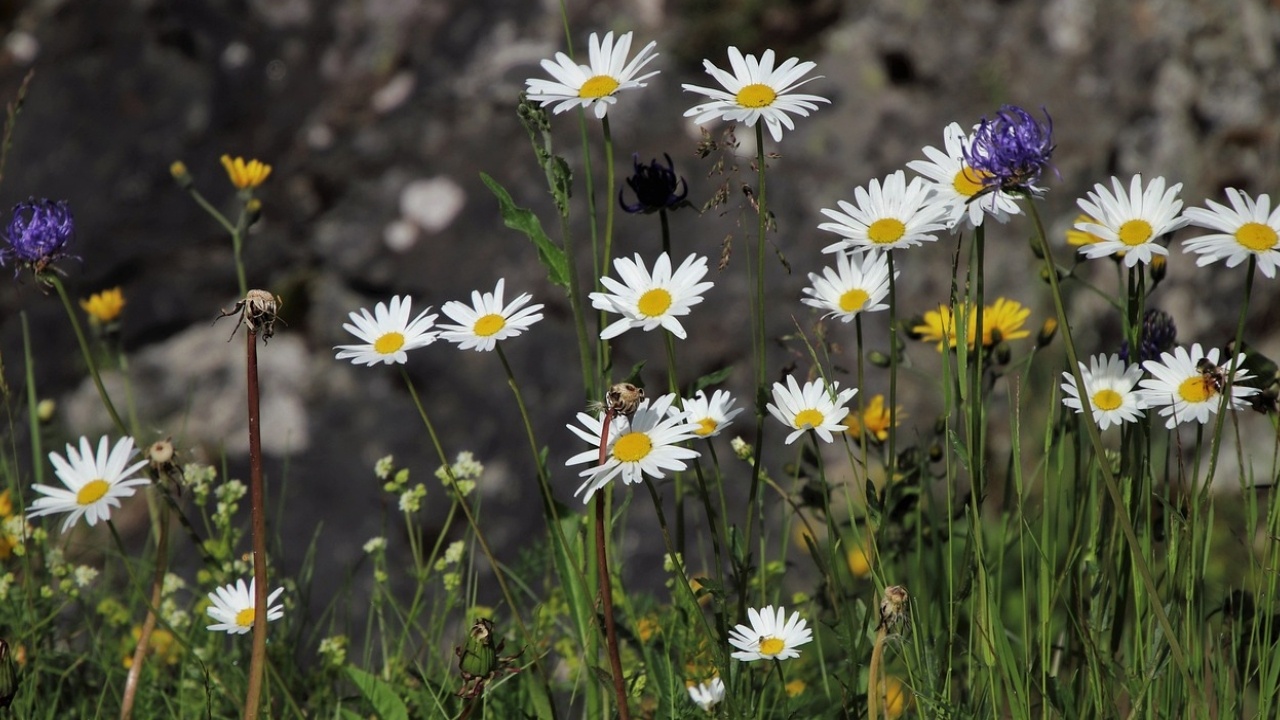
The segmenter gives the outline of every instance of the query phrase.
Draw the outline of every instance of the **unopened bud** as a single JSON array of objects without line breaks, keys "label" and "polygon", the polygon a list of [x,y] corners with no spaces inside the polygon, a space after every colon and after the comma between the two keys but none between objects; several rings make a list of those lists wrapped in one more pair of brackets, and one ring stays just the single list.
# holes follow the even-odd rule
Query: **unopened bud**
[{"label": "unopened bud", "polygon": [[1043,260],[1045,256],[1044,255],[1042,246],[1037,237],[1033,235],[1028,238],[1030,247],[1034,255],[1038,259]]},{"label": "unopened bud", "polygon": [[890,366],[891,362],[889,356],[879,351],[873,351],[875,350],[867,352],[867,359],[874,367],[886,368]]},{"label": "unopened bud", "polygon": [[188,190],[193,186],[194,181],[188,170],[187,166],[182,161],[174,161],[169,168],[171,175],[180,188],[184,190]]},{"label": "unopened bud", "polygon": [[260,219],[262,212],[262,202],[256,198],[248,200],[245,205],[246,227],[252,226]]},{"label": "unopened bud", "polygon": [[57,409],[57,404],[55,400],[46,398],[39,401],[36,408],[37,419],[42,423],[49,423],[53,418]]},{"label": "unopened bud", "polygon": [[1158,283],[1166,277],[1167,273],[1167,257],[1162,255],[1153,255],[1150,265],[1150,273],[1153,284]]},{"label": "unopened bud", "polygon": [[1004,365],[1008,364],[1011,358],[1011,349],[1007,342],[1002,342],[995,346],[994,353],[994,358],[997,365]]},{"label": "unopened bud", "polygon": [[1056,335],[1058,327],[1058,321],[1054,318],[1047,318],[1044,322],[1037,336],[1036,345],[1037,349],[1041,349],[1048,346],[1052,341]]}]

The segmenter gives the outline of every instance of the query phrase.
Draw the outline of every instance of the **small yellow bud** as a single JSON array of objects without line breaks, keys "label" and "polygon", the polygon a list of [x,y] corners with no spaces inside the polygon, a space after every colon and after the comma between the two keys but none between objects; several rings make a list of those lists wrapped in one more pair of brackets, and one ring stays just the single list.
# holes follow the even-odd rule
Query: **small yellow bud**
[{"label": "small yellow bud", "polygon": [[1058,321],[1054,318],[1047,318],[1044,322],[1036,340],[1036,345],[1037,349],[1046,347],[1050,344],[1056,335],[1058,327]]},{"label": "small yellow bud", "polygon": [[181,189],[186,190],[190,189],[194,183],[194,181],[185,163],[178,161],[174,161],[169,168],[171,175]]},{"label": "small yellow bud", "polygon": [[57,409],[57,404],[55,400],[46,398],[38,402],[36,410],[37,418],[41,423],[49,423],[53,418]]}]

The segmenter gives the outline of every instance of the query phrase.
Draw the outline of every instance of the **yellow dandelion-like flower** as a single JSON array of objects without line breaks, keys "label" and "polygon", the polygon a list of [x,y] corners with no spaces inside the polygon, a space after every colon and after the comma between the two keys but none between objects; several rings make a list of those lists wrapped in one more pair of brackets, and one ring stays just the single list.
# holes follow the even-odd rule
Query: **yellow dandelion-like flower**
[{"label": "yellow dandelion-like flower", "polygon": [[120,287],[116,287],[93,294],[87,299],[80,299],[80,305],[92,321],[101,324],[108,324],[119,318],[126,303]]},{"label": "yellow dandelion-like flower", "polygon": [[11,490],[7,489],[0,493],[0,519],[6,519],[12,515],[13,508],[11,496]]},{"label": "yellow dandelion-like flower", "polygon": [[898,406],[890,411],[885,404],[885,397],[880,393],[871,398],[868,404],[859,414],[856,410],[844,419],[848,426],[846,433],[856,440],[866,436],[873,442],[884,442],[888,437],[891,428],[896,427],[903,416],[902,407]]},{"label": "yellow dandelion-like flower", "polygon": [[803,693],[807,689],[807,684],[803,679],[796,678],[786,683],[785,687],[785,691],[788,697],[794,697]]},{"label": "yellow dandelion-like flower", "polygon": [[891,676],[884,679],[885,697],[884,713],[891,720],[895,720],[903,715],[909,706],[911,698],[903,682],[897,678]]},{"label": "yellow dandelion-like flower", "polygon": [[[984,307],[982,342],[984,347],[991,347],[1001,341],[1020,339],[1030,337],[1030,331],[1023,328],[1026,320],[1030,314],[1030,309],[1013,300],[998,298],[995,303]],[[949,306],[943,305],[937,309],[926,312],[921,323],[913,326],[912,330],[921,340],[937,343],[938,350],[956,347],[956,328],[955,317],[958,313]],[[967,346],[972,350],[976,335],[977,317],[975,311],[967,310]]]},{"label": "yellow dandelion-like flower", "polygon": [[240,157],[233,158],[228,155],[222,155],[221,162],[228,174],[230,181],[239,190],[257,188],[269,177],[273,167],[255,159],[247,161]]},{"label": "yellow dandelion-like flower", "polygon": [[869,543],[863,541],[853,546],[846,554],[847,565],[852,576],[856,578],[864,578],[868,576],[872,569],[872,551]]}]

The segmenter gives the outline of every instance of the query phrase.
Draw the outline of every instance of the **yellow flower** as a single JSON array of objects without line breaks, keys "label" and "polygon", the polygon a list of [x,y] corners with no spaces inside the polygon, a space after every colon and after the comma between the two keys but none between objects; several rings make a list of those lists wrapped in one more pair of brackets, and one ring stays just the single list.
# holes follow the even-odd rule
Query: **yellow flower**
[{"label": "yellow flower", "polygon": [[1076,247],[1102,242],[1102,238],[1094,234],[1081,230],[1075,228],[1075,225],[1082,223],[1090,223],[1097,224],[1096,220],[1085,214],[1078,214],[1072,222],[1072,227],[1067,230],[1066,235],[1066,239],[1069,245]]},{"label": "yellow flower", "polygon": [[890,676],[884,679],[885,695],[884,713],[891,720],[895,720],[903,715],[909,706],[911,698],[904,684],[898,678]]},{"label": "yellow flower", "polygon": [[882,442],[887,439],[891,428],[897,426],[900,419],[903,415],[901,405],[891,412],[885,406],[885,397],[881,394],[877,394],[871,398],[864,411],[859,415],[855,412],[846,417],[844,421],[847,426],[846,432],[854,439],[860,439],[865,432],[873,441]]},{"label": "yellow flower", "polygon": [[657,619],[652,616],[644,616],[637,623],[636,633],[642,643],[648,643],[653,636],[659,633],[661,629]]},{"label": "yellow flower", "polygon": [[856,578],[862,578],[866,577],[870,574],[872,567],[872,554],[870,545],[864,541],[853,547],[847,552],[846,559],[850,573]]},{"label": "yellow flower", "polygon": [[266,180],[272,171],[273,167],[253,158],[247,162],[241,157],[232,158],[228,155],[222,155],[221,161],[229,176],[231,183],[240,190],[258,187]]},{"label": "yellow flower", "polygon": [[88,300],[80,299],[80,305],[93,321],[103,324],[111,323],[119,317],[126,302],[124,298],[120,287],[116,287],[91,295]]},{"label": "yellow flower", "polygon": [[794,697],[801,694],[806,690],[807,686],[806,682],[802,679],[796,678],[786,683],[785,687],[785,691],[789,697]]},{"label": "yellow flower", "polygon": [[[148,643],[148,653],[154,655],[168,665],[175,665],[180,659],[182,648],[170,631],[157,627],[151,633]],[[122,663],[125,668],[130,668],[133,663],[133,654],[137,647],[137,643],[141,636],[142,628],[135,625],[132,629],[130,635],[133,641],[128,644],[129,650],[124,656]]]},{"label": "yellow flower", "polygon": [[[1022,328],[1031,311],[1016,301],[1001,297],[992,305],[984,306],[982,343],[985,348],[997,344],[997,333],[1000,342],[1028,337],[1030,332]],[[939,352],[945,347],[956,348],[955,313],[950,306],[942,305],[938,309],[926,312],[921,322],[911,329],[921,340],[936,342]],[[967,346],[972,349],[976,333],[977,313],[967,309]]]},{"label": "yellow flower", "polygon": [[13,505],[12,507],[11,491],[7,489],[0,493],[0,519],[6,519],[12,515]]}]

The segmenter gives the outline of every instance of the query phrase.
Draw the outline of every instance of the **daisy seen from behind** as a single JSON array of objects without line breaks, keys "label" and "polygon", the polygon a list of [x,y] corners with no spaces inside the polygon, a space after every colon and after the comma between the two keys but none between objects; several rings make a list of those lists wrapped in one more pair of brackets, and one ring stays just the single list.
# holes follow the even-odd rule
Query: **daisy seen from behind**
[{"label": "daisy seen from behind", "polygon": [[760,610],[748,608],[749,625],[738,625],[729,632],[729,643],[739,649],[731,654],[732,659],[747,661],[766,659],[788,659],[800,656],[797,647],[812,641],[812,632],[797,611],[787,619],[784,607],[767,606]]},{"label": "daisy seen from behind", "polygon": [[887,309],[888,305],[883,302],[889,292],[889,273],[887,257],[871,250],[859,261],[854,253],[838,252],[836,268],[824,267],[821,275],[809,273],[810,287],[804,288],[803,292],[811,297],[802,298],[802,303],[827,311],[825,317],[835,316],[845,323],[849,323],[862,312],[873,312]]},{"label": "daisy seen from behind", "polygon": [[[234,584],[218,587],[208,595],[211,604],[206,610],[206,614],[216,622],[206,628],[211,631],[223,631],[229,634],[245,634],[252,630],[255,617],[255,601],[256,579],[251,579],[247,586],[243,579],[239,579]],[[283,618],[283,606],[274,604],[283,592],[284,588],[277,588],[267,597],[267,622]]]},{"label": "daisy seen from behind", "polygon": [[[1117,426],[1140,419],[1147,404],[1146,400],[1136,387],[1143,373],[1141,365],[1127,365],[1116,353],[1109,356],[1100,354],[1092,357],[1088,368],[1083,361],[1078,363],[1094,420],[1102,431],[1113,425]],[[1060,386],[1067,395],[1063,397],[1063,404],[1079,413],[1083,413],[1083,406],[1074,375],[1064,371],[1063,376],[1066,381]]]},{"label": "daisy seen from behind", "polygon": [[838,382],[828,384],[822,377],[806,383],[801,388],[794,376],[788,375],[786,384],[777,381],[772,388],[773,402],[767,404],[767,409],[776,419],[794,430],[785,440],[785,444],[791,444],[808,430],[812,429],[827,443],[833,442],[833,433],[845,430],[846,426],[839,423],[848,415],[849,410],[845,405],[858,391],[852,387],[840,391]]},{"label": "daisy seen from behind", "polygon": [[[588,502],[594,494],[619,475],[625,484],[640,483],[645,475],[661,480],[668,472],[685,470],[687,466],[684,461],[698,456],[700,452],[677,444],[695,437],[698,426],[685,421],[684,415],[669,412],[677,396],[669,393],[653,400],[644,399],[631,417],[617,416],[612,418],[606,443],[605,462],[583,470],[578,475],[585,479],[574,495],[584,493],[583,502]],[[585,463],[598,463],[604,418],[593,417],[586,413],[579,413],[577,419],[581,426],[573,424],[567,425],[572,432],[591,445],[591,449],[572,456],[565,464],[569,466]]]},{"label": "daisy seen from behind", "polygon": [[617,102],[616,95],[620,91],[646,87],[645,80],[655,75],[658,71],[637,75],[642,68],[659,55],[654,50],[657,42],[650,41],[631,61],[626,60],[632,43],[633,32],[621,34],[615,42],[613,32],[609,31],[601,40],[595,32],[589,36],[588,65],[580,65],[563,52],[557,52],[554,60],[541,60],[541,66],[554,80],[535,78],[526,80],[528,97],[545,107],[554,103],[553,112],[557,114],[576,107],[586,108],[594,105],[595,118],[604,119],[609,107]]},{"label": "daisy seen from behind", "polygon": [[700,125],[717,118],[732,122],[740,122],[752,128],[762,119],[775,142],[781,142],[783,128],[794,130],[793,114],[807,117],[810,112],[818,109],[817,103],[830,103],[828,99],[820,96],[790,92],[796,88],[820,77],[801,79],[815,67],[816,63],[791,57],[774,68],[775,55],[772,49],[765,50],[758,60],[753,54],[744,55],[735,47],[729,46],[728,53],[732,74],[719,68],[709,60],[704,60],[704,70],[722,86],[724,90],[683,83],[682,89],[707,96],[710,101],[696,105],[685,112],[684,117],[692,117],[694,123]]},{"label": "daisy seen from behind", "polygon": [[372,314],[365,308],[349,314],[351,322],[343,324],[343,328],[364,342],[357,344],[336,346],[338,360],[351,359],[354,364],[372,366],[380,362],[386,364],[407,363],[407,351],[427,346],[436,340],[438,334],[431,329],[438,315],[429,314],[429,307],[410,320],[411,297],[407,296],[394,296],[388,305],[381,302],[377,303]]},{"label": "daisy seen from behind", "polygon": [[593,308],[622,315],[623,317],[604,328],[600,335],[601,339],[610,339],[632,328],[639,328],[648,332],[661,326],[682,340],[688,336],[677,318],[689,314],[691,307],[703,301],[702,293],[715,285],[709,281],[701,281],[707,272],[707,257],[691,254],[673,272],[668,254],[664,252],[658,257],[651,274],[646,268],[644,262],[638,254],[632,259],[618,257],[613,264],[622,282],[606,276],[599,281],[609,292],[594,292],[589,295]]},{"label": "daisy seen from behind", "polygon": [[1222,400],[1221,395],[1227,381],[1231,381],[1231,395],[1226,407],[1232,410],[1242,408],[1244,399],[1258,392],[1256,388],[1241,385],[1240,381],[1253,376],[1241,369],[1246,356],[1240,353],[1235,360],[1237,371],[1232,379],[1228,374],[1230,360],[1224,364],[1218,364],[1219,350],[1213,347],[1206,354],[1197,342],[1189,349],[1180,346],[1161,354],[1160,360],[1143,361],[1143,367],[1153,376],[1140,382],[1144,399],[1151,408],[1159,407],[1160,416],[1167,417],[1166,428],[1171,429],[1182,423],[1197,422],[1204,425],[1216,413]]},{"label": "daisy seen from behind", "polygon": [[709,438],[718,435],[732,423],[732,419],[743,411],[743,408],[735,408],[736,401],[728,391],[718,389],[708,398],[704,390],[698,390],[694,397],[683,401],[683,409],[671,407],[669,413],[683,417],[685,421],[695,426],[692,432],[696,437]]},{"label": "daisy seen from behind", "polygon": [[1256,257],[1258,267],[1266,277],[1273,278],[1280,263],[1280,207],[1271,210],[1269,194],[1261,194],[1256,200],[1235,188],[1227,188],[1226,192],[1231,208],[1210,200],[1205,201],[1209,209],[1194,207],[1183,212],[1192,225],[1217,232],[1188,239],[1183,244],[1184,252],[1199,254],[1197,266],[1205,266],[1224,259],[1228,268],[1235,267],[1250,257]]},{"label": "daisy seen from behind", "polygon": [[61,527],[64,533],[83,516],[92,528],[99,520],[106,521],[110,519],[111,507],[121,507],[120,499],[135,495],[135,486],[150,484],[150,480],[144,477],[131,477],[148,462],[144,459],[130,464],[136,453],[132,437],[121,438],[111,447],[107,436],[102,436],[95,454],[87,437],[80,437],[78,452],[70,443],[65,446],[66,458],[52,451],[48,456],[58,478],[65,487],[61,488],[40,484],[34,484],[31,488],[42,495],[33,501],[26,516],[28,520],[41,516],[62,513],[69,514]]},{"label": "daisy seen from behind", "polygon": [[[985,181],[990,177],[990,172],[975,170],[967,165],[963,156],[972,141],[958,123],[952,123],[944,129],[944,150],[929,145],[922,150],[927,159],[907,162],[907,167],[927,179],[934,194],[933,202],[941,204],[945,209],[943,216],[948,228],[954,228],[966,219],[973,228],[981,225],[988,214],[1001,223],[1006,222],[1011,215],[1019,214],[1020,210],[1014,198],[998,188],[989,190]],[[986,196],[978,197],[984,190],[988,190]]]},{"label": "daisy seen from behind", "polygon": [[1167,255],[1167,249],[1157,242],[1159,238],[1188,224],[1189,219],[1180,214],[1182,202],[1176,197],[1183,184],[1177,183],[1167,189],[1164,177],[1157,177],[1143,189],[1141,174],[1132,177],[1127,194],[1117,177],[1112,177],[1112,191],[1100,183],[1087,193],[1087,198],[1077,200],[1078,207],[1093,220],[1075,222],[1075,229],[1097,236],[1101,241],[1080,246],[1078,251],[1091,259],[1123,253],[1124,266],[1131,268],[1140,262],[1146,264],[1151,263],[1153,255]]},{"label": "daisy seen from behind", "polygon": [[819,229],[839,234],[843,239],[824,248],[822,252],[863,252],[869,249],[890,249],[913,247],[927,241],[937,241],[934,232],[945,229],[943,218],[947,208],[945,204],[930,202],[930,187],[924,179],[916,177],[908,185],[904,171],[898,170],[886,177],[882,182],[873,178],[866,188],[859,187],[854,190],[855,205],[842,200],[837,202],[841,210],[821,209],[822,213],[835,221],[818,225]]},{"label": "daisy seen from behind", "polygon": [[533,296],[525,292],[505,305],[503,299],[505,279],[499,279],[494,291],[483,293],[473,291],[471,305],[456,301],[445,302],[440,311],[458,324],[443,324],[439,326],[441,338],[459,345],[459,349],[487,352],[494,349],[498,341],[518,336],[542,318],[542,304],[528,305]]},{"label": "daisy seen from behind", "polygon": [[706,712],[711,712],[715,705],[723,701],[725,693],[725,686],[723,680],[717,676],[700,683],[687,682],[687,690],[692,701]]}]

